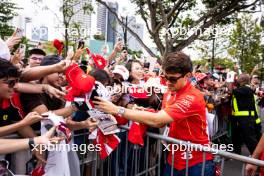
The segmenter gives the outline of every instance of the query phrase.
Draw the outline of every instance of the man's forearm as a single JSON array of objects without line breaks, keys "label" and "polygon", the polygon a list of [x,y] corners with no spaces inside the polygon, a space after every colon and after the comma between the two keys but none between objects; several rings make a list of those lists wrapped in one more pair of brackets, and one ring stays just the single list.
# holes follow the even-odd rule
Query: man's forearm
[{"label": "man's forearm", "polygon": [[112,52],[107,58],[108,63],[111,63],[112,61],[115,57],[117,53],[114,49]]},{"label": "man's forearm", "polygon": [[18,122],[13,124],[12,124],[0,127],[0,136],[4,136],[15,132],[19,130],[25,126],[27,126],[21,121]]},{"label": "man's forearm", "polygon": [[38,84],[22,83],[17,83],[15,87],[14,87],[16,91],[24,93],[33,93],[31,94],[43,93],[45,90],[47,85],[43,84]]},{"label": "man's forearm", "polygon": [[66,123],[67,127],[71,129],[72,130],[78,130],[87,128],[85,125],[84,121],[78,122],[74,121],[70,119],[67,119]]},{"label": "man's forearm", "polygon": [[0,139],[0,154],[6,154],[15,152],[20,150],[24,150],[29,148],[28,141],[29,143],[29,139]]},{"label": "man's forearm", "polygon": [[[160,116],[162,115],[161,112],[154,113],[145,111],[141,111],[128,109],[125,109],[125,114],[124,112],[123,117],[129,120],[135,121],[136,122],[143,123],[149,126],[156,127],[161,127],[168,122],[165,121],[162,121]],[[117,110],[116,109],[115,114],[117,114]]]},{"label": "man's forearm", "polygon": [[263,133],[261,138],[262,139],[260,139],[258,144],[252,155],[252,158],[259,159],[261,154],[264,149],[264,135]]},{"label": "man's forearm", "polygon": [[24,138],[32,138],[37,136],[33,129],[29,126],[24,126],[26,127],[22,127],[22,129],[18,130],[18,133]]},{"label": "man's forearm", "polygon": [[31,68],[26,69],[22,72],[21,79],[22,80],[27,82],[30,81],[39,80],[39,79],[44,77],[50,74],[54,73],[59,72],[58,67],[55,63],[54,65],[46,66],[39,66]]},{"label": "man's forearm", "polygon": [[74,108],[71,106],[67,107],[61,109],[55,110],[52,112],[56,114],[56,115],[65,117],[65,118],[69,116],[74,112],[75,112]]}]

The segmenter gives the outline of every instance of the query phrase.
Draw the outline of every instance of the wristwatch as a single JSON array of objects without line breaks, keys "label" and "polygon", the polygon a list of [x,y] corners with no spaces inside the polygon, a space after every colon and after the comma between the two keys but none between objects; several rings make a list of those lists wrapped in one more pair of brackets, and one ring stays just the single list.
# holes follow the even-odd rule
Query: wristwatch
[{"label": "wristwatch", "polygon": [[120,116],[123,116],[125,112],[125,108],[123,107],[119,107],[118,110],[117,114]]},{"label": "wristwatch", "polygon": [[28,144],[31,151],[32,149],[33,151],[35,144],[34,139],[33,138],[29,138]]}]

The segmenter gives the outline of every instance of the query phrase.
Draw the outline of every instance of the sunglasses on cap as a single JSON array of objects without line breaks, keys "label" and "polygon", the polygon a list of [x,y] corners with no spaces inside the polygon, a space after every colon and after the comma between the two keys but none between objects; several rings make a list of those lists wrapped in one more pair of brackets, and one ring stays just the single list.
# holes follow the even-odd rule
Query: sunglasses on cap
[{"label": "sunglasses on cap", "polygon": [[4,80],[3,83],[8,85],[9,88],[13,88],[14,87],[17,82],[18,84],[19,79],[7,79],[9,80]]},{"label": "sunglasses on cap", "polygon": [[178,77],[170,76],[164,75],[164,78],[168,81],[173,84],[176,84],[179,79],[184,77],[184,75],[182,75]]}]

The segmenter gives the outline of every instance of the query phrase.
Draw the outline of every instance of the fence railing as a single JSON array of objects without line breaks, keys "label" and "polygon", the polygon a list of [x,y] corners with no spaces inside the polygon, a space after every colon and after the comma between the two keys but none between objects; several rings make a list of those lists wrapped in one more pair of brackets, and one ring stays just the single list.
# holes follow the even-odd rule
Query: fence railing
[{"label": "fence railing", "polygon": [[[108,158],[104,160],[100,160],[98,156],[95,157],[93,161],[86,162],[82,162],[82,164],[93,164],[92,169],[91,175],[116,176],[124,175],[125,176],[129,176],[133,175],[138,176],[144,175],[145,176],[151,175],[159,176],[163,174],[164,169],[166,162],[167,153],[163,149],[163,142],[174,144],[184,145],[188,148],[194,148],[199,150],[203,152],[203,159],[201,175],[206,176],[205,163],[206,160],[205,155],[207,153],[212,153],[215,157],[215,161],[218,166],[219,175],[224,175],[225,163],[226,160],[229,159],[235,160],[244,163],[241,171],[241,175],[244,176],[244,167],[246,163],[254,164],[260,167],[264,167],[264,161],[259,160],[244,156],[213,148],[206,147],[199,144],[195,144],[185,141],[168,137],[164,137],[163,135],[157,134],[151,132],[147,132],[144,147],[140,147],[132,144],[128,142],[127,137],[127,131],[130,128],[126,126],[120,126],[120,128],[126,130],[121,138],[125,139],[124,144],[120,144],[116,151],[111,154]],[[186,159],[186,164],[185,175],[188,176],[189,166],[188,156]],[[172,166],[174,162],[174,153],[172,153]],[[174,170],[172,169],[170,175],[173,175]]]},{"label": "fence railing", "polygon": [[[211,153],[215,156],[215,161],[218,166],[219,171],[220,175],[224,175],[225,171],[225,161],[228,159],[239,161],[243,163],[243,166],[241,171],[241,175],[244,176],[244,167],[246,163],[249,163],[260,167],[264,167],[264,161],[259,160],[244,156],[213,148],[206,147],[199,144],[194,144],[187,141],[176,139],[151,132],[147,132],[146,134],[144,147],[139,147],[138,145],[134,145],[128,142],[128,133],[129,127],[125,126],[119,126],[123,131],[117,134],[121,138],[121,142],[116,150],[112,152],[108,158],[101,160],[96,152],[89,152],[85,155],[79,156],[80,160],[81,170],[81,174],[87,176],[143,176],[158,176],[163,175],[164,169],[167,162],[167,153],[164,149],[164,142],[173,144],[184,145],[188,148],[194,148],[199,150],[203,152],[203,158],[201,175],[206,176],[205,163],[206,159],[205,157],[206,153]],[[190,175],[189,170],[189,160],[187,156],[186,161],[185,174],[186,176]],[[74,136],[82,136],[87,139],[88,133],[80,134]],[[172,152],[172,166],[174,163],[174,152]],[[170,175],[174,175],[174,169],[171,169]],[[16,138],[16,135],[12,135],[7,138]],[[92,143],[92,141],[88,141],[88,143]]]}]

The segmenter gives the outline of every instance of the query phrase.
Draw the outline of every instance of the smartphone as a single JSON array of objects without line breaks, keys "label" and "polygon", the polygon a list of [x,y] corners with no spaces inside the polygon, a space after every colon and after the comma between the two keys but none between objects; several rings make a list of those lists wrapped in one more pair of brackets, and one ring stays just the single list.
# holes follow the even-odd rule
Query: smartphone
[{"label": "smartphone", "polygon": [[91,93],[90,100],[94,101],[92,100],[96,100],[95,97],[96,95],[98,97],[99,96],[96,90],[93,90],[92,95]]},{"label": "smartphone", "polygon": [[122,49],[122,51],[126,50],[127,52],[128,49],[125,45]]},{"label": "smartphone", "polygon": [[19,46],[19,52],[21,52],[24,57],[25,55],[26,49],[26,45],[21,43]]},{"label": "smartphone", "polygon": [[90,109],[89,108],[86,103],[84,98],[82,97],[75,97],[74,99],[74,103],[78,110],[82,111],[86,111]]},{"label": "smartphone", "polygon": [[83,49],[84,47],[85,42],[83,40],[79,40],[78,45],[78,49]]},{"label": "smartphone", "polygon": [[50,115],[44,114],[40,115],[44,118],[48,118],[49,116]]},{"label": "smartphone", "polygon": [[22,37],[23,35],[23,30],[19,28],[17,28],[16,31],[16,36],[18,37]]},{"label": "smartphone", "polygon": [[143,68],[148,68],[149,70],[150,64],[149,62],[145,62]]}]

